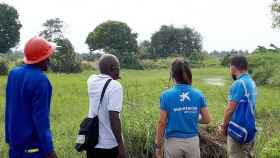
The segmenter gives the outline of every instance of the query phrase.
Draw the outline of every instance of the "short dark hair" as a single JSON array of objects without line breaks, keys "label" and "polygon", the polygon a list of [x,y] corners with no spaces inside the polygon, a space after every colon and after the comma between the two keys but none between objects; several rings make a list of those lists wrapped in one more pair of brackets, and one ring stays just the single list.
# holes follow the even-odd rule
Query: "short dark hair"
[{"label": "short dark hair", "polygon": [[113,71],[112,68],[119,68],[119,61],[117,57],[111,54],[105,54],[101,56],[99,60],[98,67],[99,65],[99,69],[102,74],[106,74],[108,75]]},{"label": "short dark hair", "polygon": [[230,58],[230,64],[231,66],[235,66],[237,69],[242,70],[248,70],[248,62],[245,56],[240,55],[236,55]]},{"label": "short dark hair", "polygon": [[177,83],[186,84],[192,84],[192,74],[191,69],[189,63],[182,58],[176,58],[171,65],[171,77],[176,80]]}]

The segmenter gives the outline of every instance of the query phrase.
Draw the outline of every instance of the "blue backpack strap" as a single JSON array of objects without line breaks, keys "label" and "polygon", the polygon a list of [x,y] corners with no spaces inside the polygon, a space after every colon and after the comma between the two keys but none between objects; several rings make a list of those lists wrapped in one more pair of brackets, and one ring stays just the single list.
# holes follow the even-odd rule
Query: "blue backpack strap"
[{"label": "blue backpack strap", "polygon": [[245,83],[244,80],[240,80],[243,87],[244,89],[246,99],[247,98],[250,108],[251,113],[254,117],[255,116],[252,104],[249,98],[250,94],[249,94]]}]

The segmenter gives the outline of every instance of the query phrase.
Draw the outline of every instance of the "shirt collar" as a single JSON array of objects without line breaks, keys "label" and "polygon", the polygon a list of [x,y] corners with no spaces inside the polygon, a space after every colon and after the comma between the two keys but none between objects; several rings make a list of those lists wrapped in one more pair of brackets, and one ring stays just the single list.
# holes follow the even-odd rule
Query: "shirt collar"
[{"label": "shirt collar", "polygon": [[23,66],[27,68],[35,69],[40,70],[41,70],[39,67],[33,64],[24,64]]},{"label": "shirt collar", "polygon": [[242,78],[249,75],[247,72],[245,73],[243,73],[238,76],[238,79]]},{"label": "shirt collar", "polygon": [[112,77],[106,74],[99,74],[98,76],[102,78],[108,78],[112,79]]},{"label": "shirt collar", "polygon": [[175,84],[174,87],[176,88],[180,88],[178,89],[183,88],[191,88],[192,86],[188,84]]}]

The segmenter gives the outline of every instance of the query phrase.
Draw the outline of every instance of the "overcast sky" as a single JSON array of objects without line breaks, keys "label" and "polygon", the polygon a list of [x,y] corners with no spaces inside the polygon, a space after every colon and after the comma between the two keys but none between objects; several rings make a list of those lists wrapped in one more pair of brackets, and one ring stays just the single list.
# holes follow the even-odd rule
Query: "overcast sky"
[{"label": "overcast sky", "polygon": [[97,0],[26,0],[4,0],[4,2],[14,6],[19,12],[19,18],[23,26],[21,30],[21,36],[20,49],[29,38],[38,34],[42,29],[42,25],[47,19],[57,17],[62,19],[67,23],[66,36],[70,39],[74,46],[76,51],[81,52],[88,52],[88,48],[85,42],[88,33],[94,29],[98,24],[108,20],[118,20],[126,23],[131,27],[133,31],[138,33],[138,41],[142,41],[150,38],[153,33],[160,28],[163,24],[168,25],[173,24],[174,26],[181,27],[185,25],[194,28],[203,35],[203,48],[208,51],[217,50],[244,49],[253,50],[259,45],[269,46],[270,42],[280,46],[280,31],[271,29],[271,19],[269,7],[272,0]]}]

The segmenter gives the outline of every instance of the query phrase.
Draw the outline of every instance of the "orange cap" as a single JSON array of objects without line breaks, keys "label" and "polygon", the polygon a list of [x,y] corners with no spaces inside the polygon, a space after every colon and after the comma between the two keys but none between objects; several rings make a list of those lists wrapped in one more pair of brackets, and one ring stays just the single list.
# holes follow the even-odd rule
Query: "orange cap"
[{"label": "orange cap", "polygon": [[27,64],[35,64],[40,62],[48,58],[53,54],[56,47],[54,43],[49,42],[43,38],[37,36],[32,38],[26,43],[24,50],[24,63]]}]

